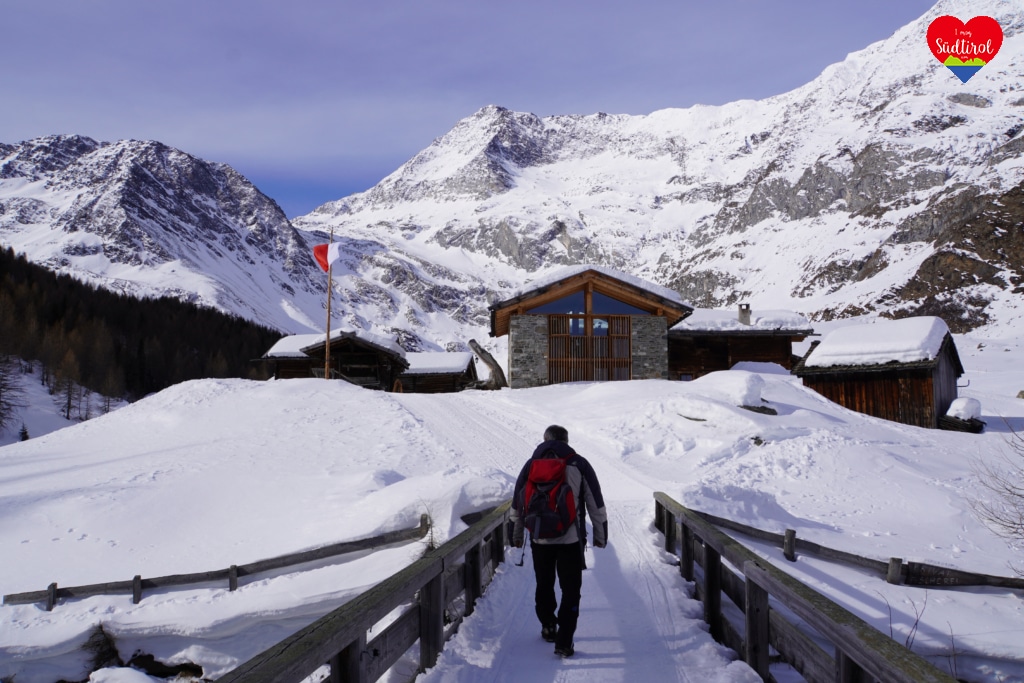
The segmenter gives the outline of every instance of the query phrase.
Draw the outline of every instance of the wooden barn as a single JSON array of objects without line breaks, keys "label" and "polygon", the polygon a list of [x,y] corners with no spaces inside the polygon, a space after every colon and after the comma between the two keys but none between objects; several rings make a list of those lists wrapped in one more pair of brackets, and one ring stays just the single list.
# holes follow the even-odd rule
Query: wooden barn
[{"label": "wooden barn", "polygon": [[806,386],[848,409],[905,424],[936,429],[957,396],[957,380],[964,371],[952,337],[944,321],[936,317],[915,317],[897,320],[880,320],[872,324],[842,327],[826,335],[821,342],[815,342],[793,370]]},{"label": "wooden barn", "polygon": [[[342,379],[367,388],[390,391],[396,388],[396,380],[410,367],[403,350],[395,342],[362,332],[343,330],[331,333],[330,348],[330,374],[332,378]],[[326,353],[325,334],[320,334],[288,336],[278,341],[263,357],[264,361],[271,363],[274,379],[324,377]]]},{"label": "wooden barn", "polygon": [[474,356],[469,352],[407,352],[406,356],[409,366],[399,377],[402,391],[410,393],[443,393],[460,391],[476,383],[478,379]]},{"label": "wooden barn", "polygon": [[513,389],[574,381],[597,381],[663,378],[668,376],[667,331],[693,311],[674,291],[611,269],[599,266],[575,266],[562,269],[530,285],[511,298],[490,305],[492,337],[509,336],[508,353],[509,384]]},{"label": "wooden barn", "polygon": [[758,362],[775,363],[790,371],[798,359],[793,356],[793,343],[802,341],[814,333],[807,319],[793,312],[776,310],[752,312],[748,304],[741,304],[737,312],[723,310],[695,309],[692,314],[671,328],[668,333],[668,377],[673,380],[692,380],[712,372],[731,369],[737,362]]}]

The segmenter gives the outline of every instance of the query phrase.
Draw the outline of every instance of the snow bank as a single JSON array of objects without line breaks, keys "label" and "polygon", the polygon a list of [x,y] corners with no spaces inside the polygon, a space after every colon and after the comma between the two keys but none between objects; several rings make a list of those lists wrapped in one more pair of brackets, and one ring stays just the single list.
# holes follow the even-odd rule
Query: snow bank
[{"label": "snow bank", "polygon": [[954,400],[950,406],[946,414],[951,417],[963,420],[980,419],[981,413],[981,403],[977,399],[964,397],[961,397]]}]

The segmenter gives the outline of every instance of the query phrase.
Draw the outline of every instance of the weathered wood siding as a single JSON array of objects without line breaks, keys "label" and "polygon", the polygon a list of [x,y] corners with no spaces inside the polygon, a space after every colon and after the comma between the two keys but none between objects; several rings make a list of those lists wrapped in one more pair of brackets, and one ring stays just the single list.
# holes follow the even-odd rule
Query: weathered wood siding
[{"label": "weathered wood siding", "polygon": [[787,369],[791,369],[793,365],[792,346],[792,337],[780,335],[699,335],[684,337],[670,334],[668,343],[669,363],[669,378],[675,381],[688,375],[692,380],[715,371],[728,370],[738,362],[765,362],[776,363]]},{"label": "weathered wood siding", "polygon": [[[274,375],[275,379],[308,378],[312,376],[311,370],[314,360],[307,358],[276,358],[271,361],[274,366]],[[320,361],[320,368],[324,367],[322,358]]]},{"label": "weathered wood siding", "polygon": [[469,370],[459,373],[404,374],[400,375],[401,390],[406,393],[448,393],[461,391],[477,379],[475,374],[471,376]]},{"label": "weathered wood siding", "polygon": [[943,354],[933,377],[933,404],[935,408],[935,426],[938,426],[938,418],[945,415],[953,401],[958,397],[957,381],[958,376],[956,364],[959,360],[954,358],[955,351],[952,342],[943,348]]},{"label": "weathered wood siding", "polygon": [[834,402],[856,412],[906,424],[929,428],[937,428],[937,418],[933,371],[925,369],[885,372],[847,372],[803,376],[804,384]]}]

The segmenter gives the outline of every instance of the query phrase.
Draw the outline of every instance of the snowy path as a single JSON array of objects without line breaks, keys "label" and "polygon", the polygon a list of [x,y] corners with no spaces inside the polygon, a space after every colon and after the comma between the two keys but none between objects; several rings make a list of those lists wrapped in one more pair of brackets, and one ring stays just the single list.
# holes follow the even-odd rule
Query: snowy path
[{"label": "snowy path", "polygon": [[650,515],[650,506],[645,504],[613,504],[610,511],[610,535],[612,542],[608,549],[587,551],[589,568],[584,574],[583,594],[575,657],[563,660],[553,655],[553,646],[540,639],[539,626],[533,611],[533,577],[528,550],[524,567],[515,566],[521,552],[513,549],[475,611],[444,650],[437,665],[418,680],[424,683],[501,681],[628,682],[636,681],[725,682],[760,681],[753,671],[735,659],[735,653],[713,642],[702,619],[702,605],[688,597],[689,589],[658,544],[658,537],[643,520]]},{"label": "snowy path", "polygon": [[[691,590],[660,546],[661,538],[652,527],[653,505],[652,490],[624,466],[614,443],[584,435],[570,439],[592,462],[602,482],[609,514],[609,548],[588,549],[579,627],[576,636],[576,656],[565,661],[553,655],[553,646],[541,640],[533,606],[534,581],[528,549],[523,567],[516,566],[522,551],[513,548],[475,611],[444,650],[437,665],[418,680],[425,682],[538,681],[610,681],[751,682],[760,680],[733,652],[713,642],[702,619],[702,604],[690,598]],[[497,395],[490,401],[453,396],[441,401],[417,395],[395,398],[444,449],[469,455],[474,466],[490,466],[514,476],[532,451],[549,420],[539,411],[507,410]]]}]

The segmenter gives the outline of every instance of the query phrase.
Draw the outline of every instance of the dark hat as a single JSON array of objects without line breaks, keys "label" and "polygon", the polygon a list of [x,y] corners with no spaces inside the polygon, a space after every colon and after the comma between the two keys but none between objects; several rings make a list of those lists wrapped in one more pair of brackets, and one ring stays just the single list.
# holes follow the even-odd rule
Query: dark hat
[{"label": "dark hat", "polygon": [[544,431],[544,441],[559,441],[568,443],[569,439],[567,429],[558,425],[551,425]]}]

